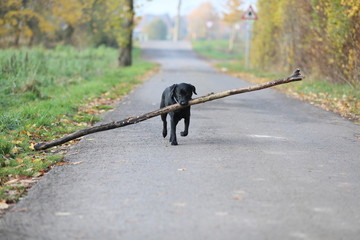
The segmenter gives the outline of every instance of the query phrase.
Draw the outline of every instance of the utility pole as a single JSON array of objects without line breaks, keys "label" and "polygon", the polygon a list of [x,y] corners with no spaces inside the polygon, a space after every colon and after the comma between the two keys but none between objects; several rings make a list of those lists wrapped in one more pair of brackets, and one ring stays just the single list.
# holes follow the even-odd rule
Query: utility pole
[{"label": "utility pole", "polygon": [[248,68],[250,67],[250,59],[249,61],[250,55],[251,36],[252,27],[252,23],[253,21],[258,19],[258,17],[251,5],[250,5],[246,12],[243,14],[242,19],[247,21],[246,24],[246,30],[245,49],[245,67]]},{"label": "utility pole", "polygon": [[251,24],[248,20],[245,27],[246,27],[246,31],[245,48],[245,67],[248,68],[249,68],[249,62],[250,64],[249,58],[250,54],[251,34],[252,29]]},{"label": "utility pole", "polygon": [[176,17],[174,30],[173,41],[177,42],[179,40],[180,28],[180,16],[181,4],[181,0],[178,0],[177,15]]}]

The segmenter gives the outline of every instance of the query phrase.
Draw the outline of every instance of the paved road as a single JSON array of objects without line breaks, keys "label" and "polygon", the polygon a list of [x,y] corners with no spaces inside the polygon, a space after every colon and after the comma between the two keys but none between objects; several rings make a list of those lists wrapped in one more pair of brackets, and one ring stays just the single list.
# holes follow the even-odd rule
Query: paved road
[{"label": "paved road", "polygon": [[[67,154],[66,159],[71,162],[82,162],[76,165],[58,166],[42,179],[17,206],[13,212],[9,212],[0,223],[0,239],[67,239],[157,239],[248,239],[295,239],[358,240],[360,235],[360,157],[359,126],[332,114],[286,96],[273,90],[263,90],[258,92],[238,95],[192,107],[192,119],[188,138],[178,137],[179,145],[173,146],[161,136],[161,119],[157,118],[124,128],[87,136]],[[211,67],[192,52],[188,43],[148,43],[143,45],[147,57],[162,64],[162,71],[139,87],[121,102],[116,110],[105,115],[103,122],[123,119],[158,108],[162,90],[173,83],[188,82],[196,86],[199,95],[249,85],[243,81],[215,72]]]}]

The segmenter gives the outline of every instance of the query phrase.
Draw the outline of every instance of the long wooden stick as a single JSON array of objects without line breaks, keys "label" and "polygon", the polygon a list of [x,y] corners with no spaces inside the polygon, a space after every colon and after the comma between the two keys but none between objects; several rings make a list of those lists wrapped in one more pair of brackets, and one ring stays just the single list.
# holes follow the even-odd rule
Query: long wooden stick
[{"label": "long wooden stick", "polygon": [[56,146],[75,139],[92,133],[109,130],[116,128],[123,127],[128,125],[135,124],[162,114],[166,113],[183,108],[188,106],[202,103],[218,99],[237,94],[260,90],[278,85],[302,80],[304,76],[301,76],[300,69],[296,69],[292,75],[286,78],[276,80],[243,88],[234,89],[221,92],[217,93],[214,93],[191,100],[187,106],[182,106],[179,104],[174,104],[151,112],[141,115],[134,117],[130,117],[126,119],[122,120],[88,128],[80,130],[65,136],[59,139],[47,142],[39,143],[34,146],[35,150],[44,150],[51,147]]}]

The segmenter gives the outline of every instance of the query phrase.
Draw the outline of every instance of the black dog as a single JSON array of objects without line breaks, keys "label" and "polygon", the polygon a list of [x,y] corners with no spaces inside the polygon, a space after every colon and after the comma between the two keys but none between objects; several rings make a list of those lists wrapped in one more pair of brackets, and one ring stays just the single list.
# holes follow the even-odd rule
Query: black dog
[{"label": "black dog", "polygon": [[[175,84],[165,89],[162,96],[160,107],[161,108],[177,103],[183,106],[188,105],[188,101],[192,99],[192,93],[197,94],[194,86],[190,84],[182,83],[180,84]],[[171,125],[171,130],[170,139],[171,145],[178,145],[176,137],[176,127],[179,121],[184,118],[185,127],[183,132],[180,132],[181,136],[188,136],[188,131],[190,120],[190,106],[183,108],[175,111],[169,112]],[[167,135],[167,120],[166,122],[167,113],[160,116],[163,122],[163,137],[165,138]]]}]

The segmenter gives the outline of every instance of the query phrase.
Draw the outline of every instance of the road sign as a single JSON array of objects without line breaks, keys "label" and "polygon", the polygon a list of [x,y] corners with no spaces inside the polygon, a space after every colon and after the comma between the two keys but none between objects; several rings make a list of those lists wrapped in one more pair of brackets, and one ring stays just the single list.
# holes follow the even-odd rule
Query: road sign
[{"label": "road sign", "polygon": [[257,14],[256,13],[252,7],[251,4],[248,9],[246,11],[242,16],[242,19],[245,20],[257,20],[258,18]]},{"label": "road sign", "polygon": [[209,29],[213,26],[213,22],[212,21],[208,21],[207,20],[206,25]]},{"label": "road sign", "polygon": [[249,20],[247,21],[246,22],[246,29],[245,48],[245,67],[248,68],[249,68],[250,60],[250,54],[251,36],[251,31],[252,27],[251,26],[253,22],[250,20],[257,20],[258,18],[258,17],[251,5],[249,7],[242,16],[243,21],[244,20]]}]

